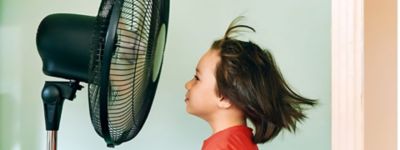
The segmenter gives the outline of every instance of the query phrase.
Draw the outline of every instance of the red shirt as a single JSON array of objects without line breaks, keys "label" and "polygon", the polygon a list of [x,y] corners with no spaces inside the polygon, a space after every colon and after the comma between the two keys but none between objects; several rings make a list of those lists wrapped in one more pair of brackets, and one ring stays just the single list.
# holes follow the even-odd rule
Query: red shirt
[{"label": "red shirt", "polygon": [[258,150],[258,148],[256,144],[252,141],[253,134],[252,133],[252,129],[251,129],[244,125],[237,125],[239,126],[235,126],[225,129],[214,134],[204,141],[202,148],[202,150]]}]

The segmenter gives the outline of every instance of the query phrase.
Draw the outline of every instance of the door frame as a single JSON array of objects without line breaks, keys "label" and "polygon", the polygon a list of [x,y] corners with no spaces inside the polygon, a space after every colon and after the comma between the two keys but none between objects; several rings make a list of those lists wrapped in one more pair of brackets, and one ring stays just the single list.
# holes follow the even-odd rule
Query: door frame
[{"label": "door frame", "polygon": [[364,57],[364,0],[332,0],[332,18],[331,22],[332,58],[332,83],[332,107],[331,105],[332,111],[332,126],[331,133],[332,137],[331,142],[332,150],[364,150]]}]

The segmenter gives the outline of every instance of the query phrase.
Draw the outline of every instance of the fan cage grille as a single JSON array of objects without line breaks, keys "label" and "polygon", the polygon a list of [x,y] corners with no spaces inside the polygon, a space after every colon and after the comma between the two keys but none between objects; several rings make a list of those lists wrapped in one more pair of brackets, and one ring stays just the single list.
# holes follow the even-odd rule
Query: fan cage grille
[{"label": "fan cage grille", "polygon": [[[91,77],[89,84],[89,97],[91,117],[92,123],[97,133],[106,139],[107,143],[112,145],[116,145],[129,140],[135,137],[141,128],[146,118],[154,96],[155,89],[148,89],[156,86],[157,81],[153,83],[151,79],[154,43],[153,34],[156,27],[159,27],[159,14],[160,8],[158,3],[150,0],[126,0],[122,1],[120,17],[117,25],[115,41],[115,50],[112,54],[109,71],[109,81],[107,102],[108,122],[108,127],[109,133],[104,133],[103,133],[100,115],[101,112],[100,107],[101,100],[100,93],[100,81],[102,71],[101,68],[104,58],[104,44],[111,12],[116,0],[110,0],[102,2],[97,20],[96,31],[94,35],[94,47],[92,51],[92,59],[90,71]],[[106,138],[107,134],[110,136],[108,142]],[[149,92],[144,90],[154,90]]]}]

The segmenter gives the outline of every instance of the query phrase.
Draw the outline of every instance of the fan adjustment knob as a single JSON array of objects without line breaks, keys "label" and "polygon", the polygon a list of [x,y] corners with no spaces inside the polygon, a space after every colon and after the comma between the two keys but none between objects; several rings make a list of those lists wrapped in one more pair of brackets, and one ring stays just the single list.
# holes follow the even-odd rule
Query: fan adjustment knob
[{"label": "fan adjustment knob", "polygon": [[42,99],[44,103],[48,104],[52,103],[56,103],[60,98],[60,93],[59,89],[55,86],[54,85],[50,85],[45,87],[44,86],[42,93]]}]

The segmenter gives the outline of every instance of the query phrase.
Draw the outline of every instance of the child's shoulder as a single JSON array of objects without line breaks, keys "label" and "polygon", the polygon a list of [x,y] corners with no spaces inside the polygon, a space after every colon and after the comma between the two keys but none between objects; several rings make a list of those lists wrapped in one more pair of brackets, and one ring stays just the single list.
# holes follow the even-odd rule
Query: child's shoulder
[{"label": "child's shoulder", "polygon": [[242,125],[238,125],[240,126],[233,126],[218,132],[214,134],[204,141],[203,147],[202,150],[224,150],[222,149],[231,150],[240,150],[244,149],[249,150],[256,150],[258,149],[256,144],[252,141],[253,134],[252,133],[252,129],[248,128],[249,127]]}]

